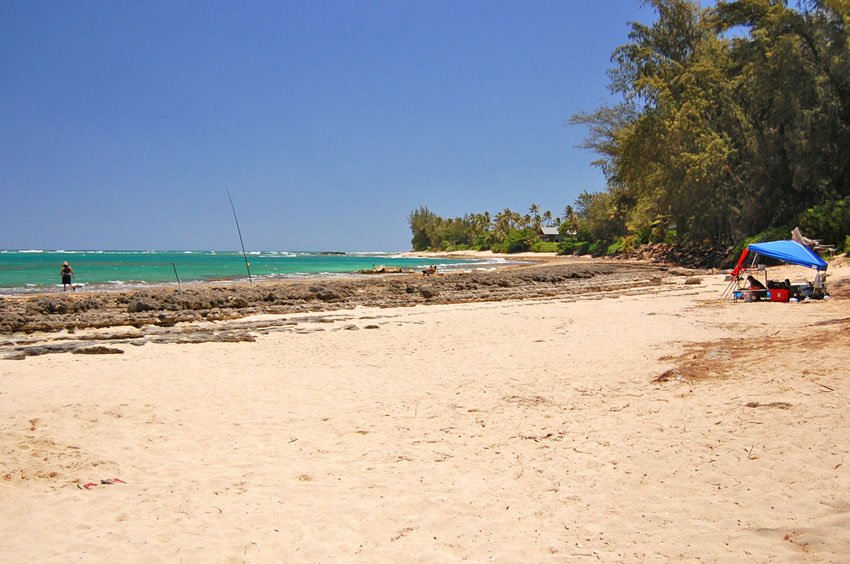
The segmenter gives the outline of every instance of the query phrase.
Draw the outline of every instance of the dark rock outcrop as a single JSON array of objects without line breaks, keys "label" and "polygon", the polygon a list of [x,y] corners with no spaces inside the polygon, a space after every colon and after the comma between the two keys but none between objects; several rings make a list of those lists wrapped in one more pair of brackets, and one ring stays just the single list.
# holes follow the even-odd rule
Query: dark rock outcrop
[{"label": "dark rock outcrop", "polygon": [[[149,326],[172,328],[183,322],[230,320],[261,313],[303,313],[352,308],[357,306],[400,307],[426,303],[460,303],[546,297],[624,288],[657,283],[667,270],[666,266],[601,260],[571,263],[527,265],[488,272],[454,273],[429,276],[424,284],[422,275],[408,274],[339,279],[299,280],[222,286],[186,285],[181,289],[170,287],[151,288],[132,292],[71,293],[64,295],[40,295],[2,299],[0,303],[0,334],[46,332],[127,325],[138,328]],[[687,270],[687,276],[699,274]]]}]

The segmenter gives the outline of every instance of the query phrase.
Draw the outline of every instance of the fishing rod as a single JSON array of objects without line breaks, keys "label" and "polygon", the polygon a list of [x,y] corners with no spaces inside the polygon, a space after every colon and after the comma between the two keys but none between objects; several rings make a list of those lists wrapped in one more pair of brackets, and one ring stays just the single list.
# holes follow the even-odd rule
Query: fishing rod
[{"label": "fishing rod", "polygon": [[178,288],[182,288],[180,279],[179,278],[177,271],[176,266],[174,262],[171,263],[174,271],[175,276],[177,280],[178,286]]},{"label": "fishing rod", "polygon": [[239,235],[242,252],[248,274],[249,282],[253,282],[251,275],[250,268],[250,264],[248,260],[241,231],[232,198],[229,191],[226,186],[226,190],[228,197],[233,213],[235,222],[237,227],[237,231]]}]

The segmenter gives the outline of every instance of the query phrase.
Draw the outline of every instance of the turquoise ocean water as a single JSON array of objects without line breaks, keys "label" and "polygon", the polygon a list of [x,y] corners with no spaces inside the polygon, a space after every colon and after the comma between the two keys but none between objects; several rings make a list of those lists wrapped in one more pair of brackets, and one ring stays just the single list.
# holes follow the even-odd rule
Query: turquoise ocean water
[{"label": "turquoise ocean water", "polygon": [[[182,284],[247,279],[245,260],[241,253],[229,251],[79,251],[57,250],[0,250],[0,294],[16,294],[61,290],[60,267],[67,260],[75,272],[74,284],[89,289],[119,289],[176,283],[175,268]],[[492,268],[492,262],[474,260],[417,258],[402,257],[397,253],[356,253],[334,254],[310,252],[260,251],[248,253],[252,277],[259,279],[336,276],[350,274],[379,265],[402,268],[406,270],[420,270],[431,264],[441,265],[444,270],[467,270]]]}]

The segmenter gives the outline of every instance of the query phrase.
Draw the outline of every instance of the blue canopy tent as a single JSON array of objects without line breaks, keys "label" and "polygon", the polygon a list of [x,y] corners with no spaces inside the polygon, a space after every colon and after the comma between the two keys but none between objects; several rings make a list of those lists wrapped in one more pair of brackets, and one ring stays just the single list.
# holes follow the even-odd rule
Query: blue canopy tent
[{"label": "blue canopy tent", "polygon": [[759,255],[770,257],[788,263],[814,269],[819,272],[827,270],[828,264],[811,249],[793,240],[776,241],[750,244],[745,248],[740,257],[735,268],[731,271],[732,281],[730,286],[741,279],[741,272],[746,269],[744,262],[749,253],[753,254],[753,264],[755,263]]},{"label": "blue canopy tent", "polygon": [[749,244],[747,248],[749,252],[781,260],[787,263],[803,266],[821,271],[827,270],[828,265],[823,259],[806,246],[791,240],[783,240],[770,242]]}]

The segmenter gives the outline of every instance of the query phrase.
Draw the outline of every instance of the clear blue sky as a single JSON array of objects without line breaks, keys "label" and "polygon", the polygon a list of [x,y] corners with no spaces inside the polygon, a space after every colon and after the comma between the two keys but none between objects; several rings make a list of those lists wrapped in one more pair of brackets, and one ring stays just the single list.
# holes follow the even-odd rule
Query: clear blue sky
[{"label": "clear blue sky", "polygon": [[583,190],[600,191],[605,179],[589,164],[596,156],[576,147],[586,131],[565,124],[573,112],[593,109],[608,98],[606,72],[612,50],[627,40],[628,20],[650,21],[653,14],[636,0],[554,1],[429,0],[357,1],[54,1],[0,1],[0,249],[238,249],[239,243],[224,187],[232,193],[248,250],[405,250],[410,248],[409,212],[422,205],[445,217],[511,208],[524,213],[533,202],[557,214]]}]

